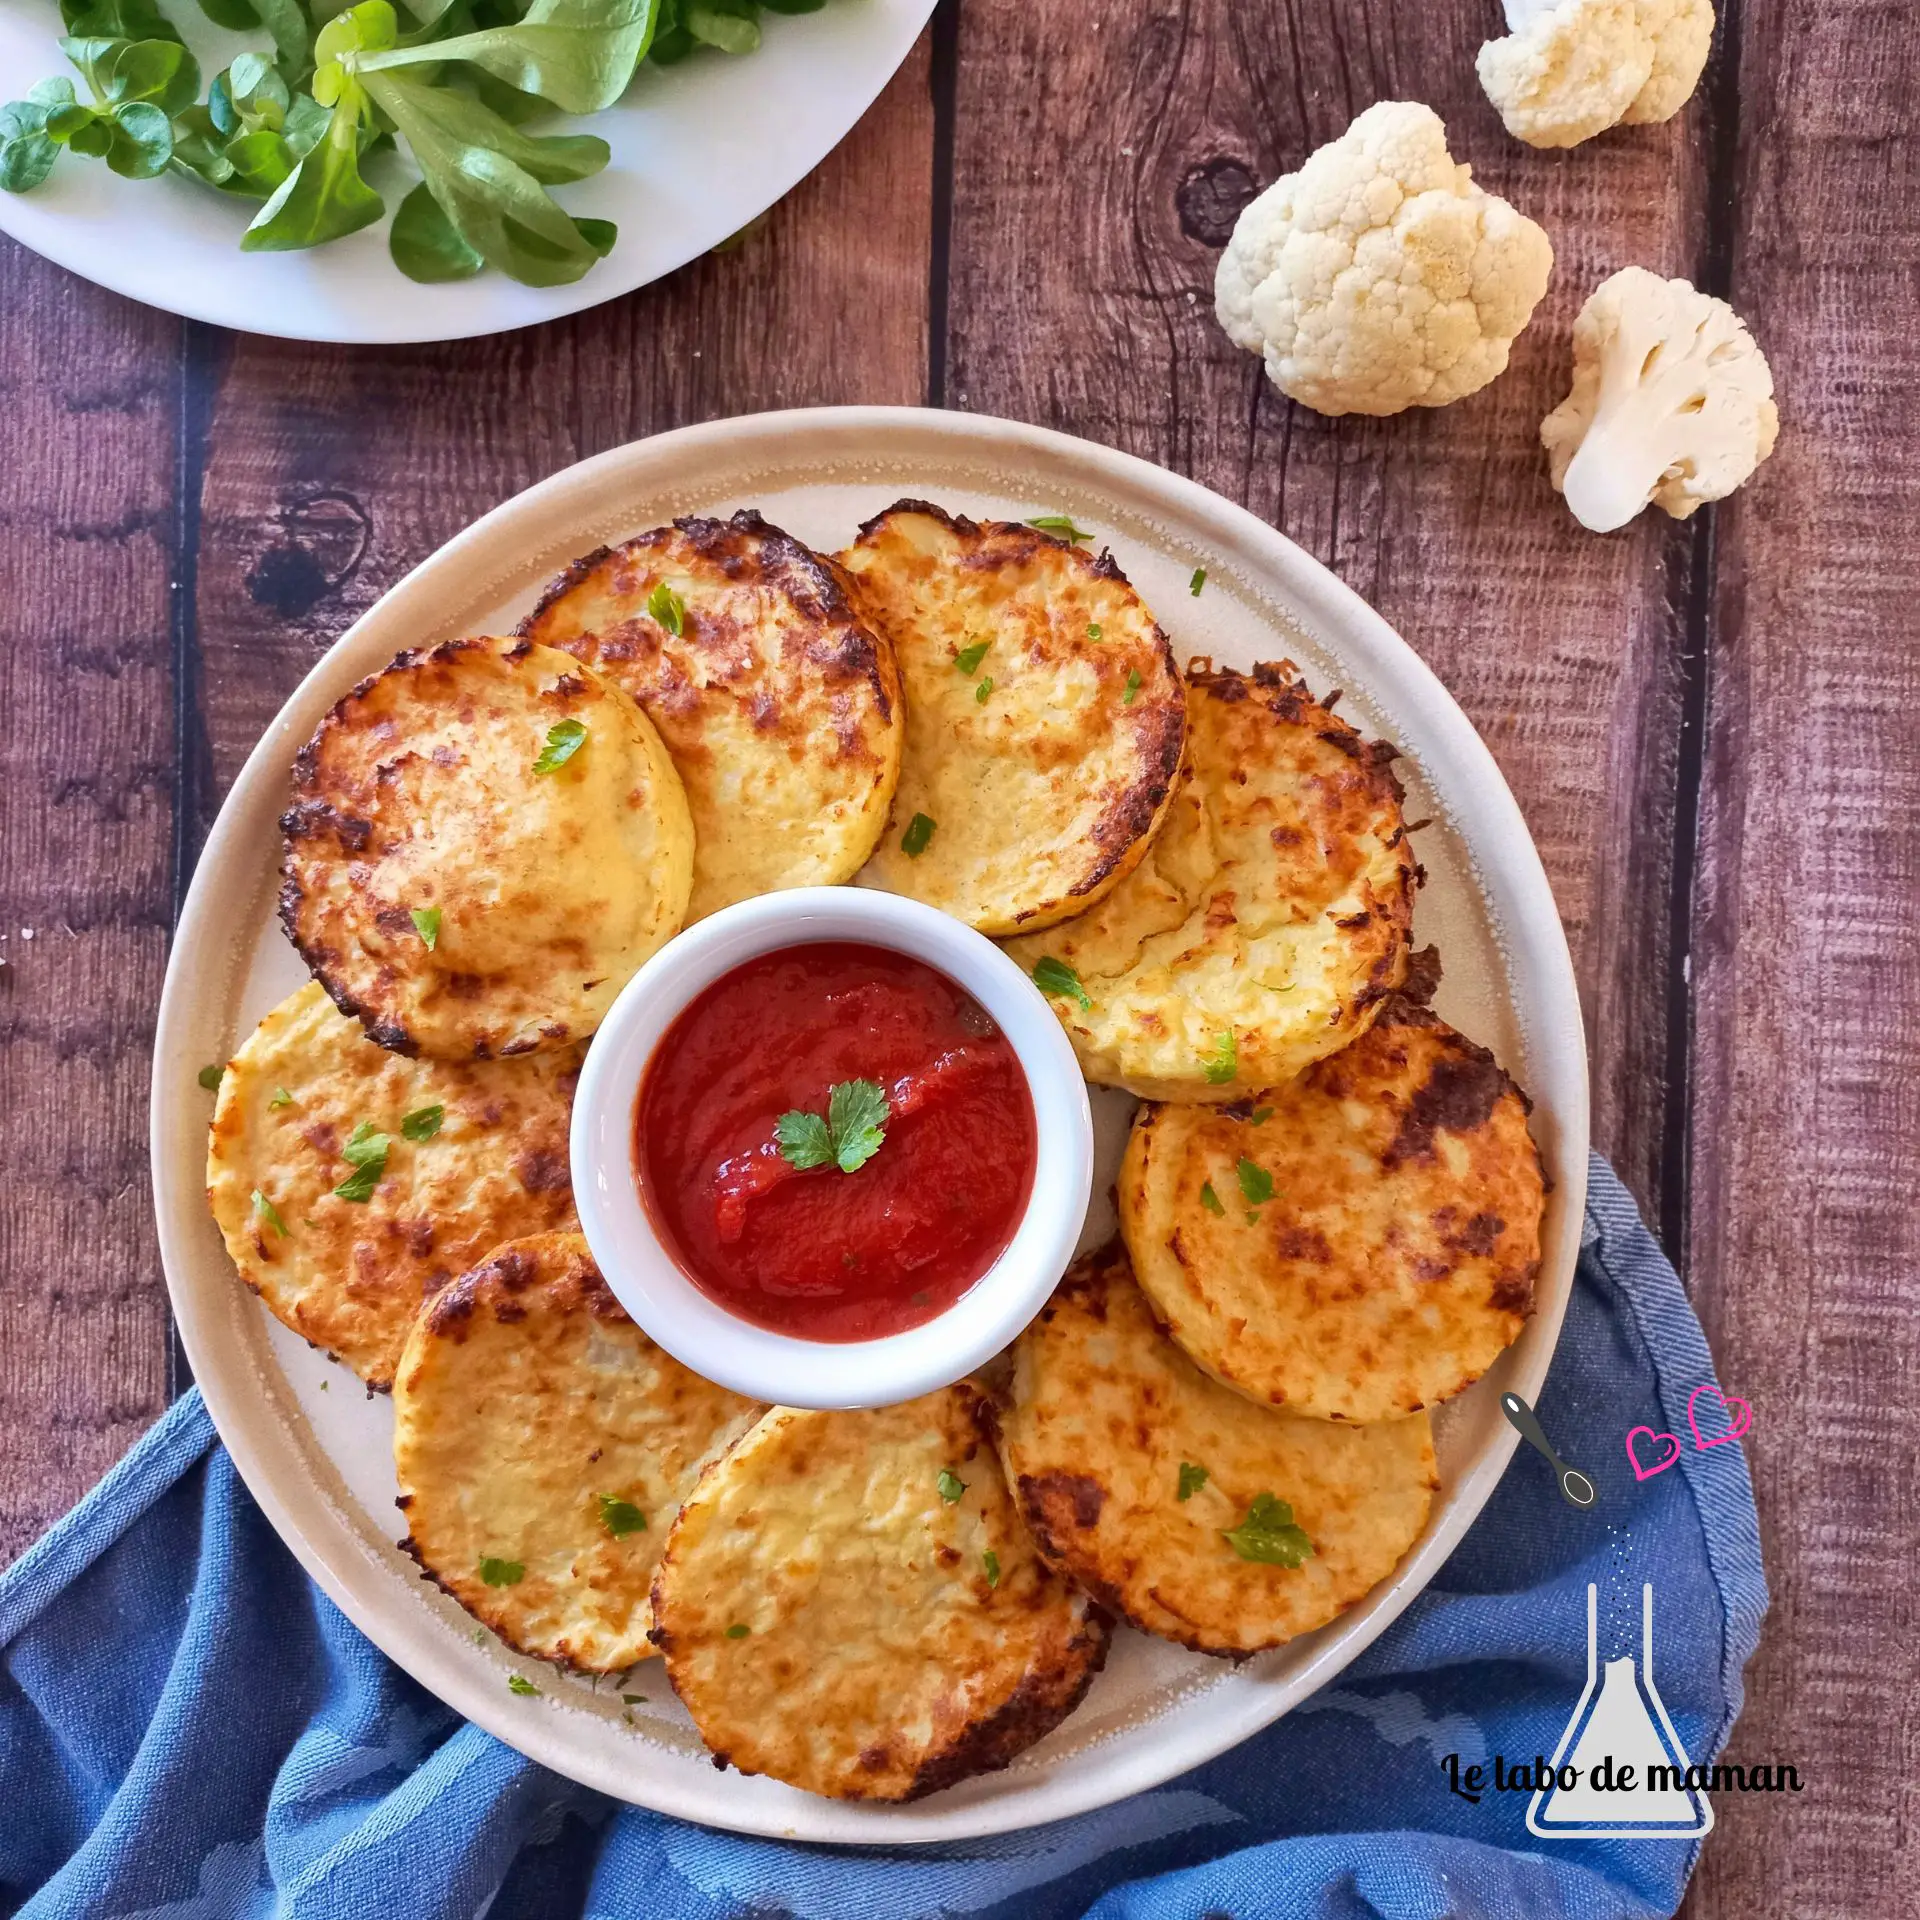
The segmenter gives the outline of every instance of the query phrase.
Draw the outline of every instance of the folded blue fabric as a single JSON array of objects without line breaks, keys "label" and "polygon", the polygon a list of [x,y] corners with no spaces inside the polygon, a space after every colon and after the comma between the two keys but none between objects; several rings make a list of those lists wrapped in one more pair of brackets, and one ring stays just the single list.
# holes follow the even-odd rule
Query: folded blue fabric
[{"label": "folded blue fabric", "polygon": [[[1638,1652],[1643,1584],[1654,1587],[1658,1691],[1689,1759],[1707,1763],[1726,1743],[1766,1602],[1751,1484],[1739,1444],[1695,1446],[1688,1401],[1715,1376],[1684,1293],[1610,1169],[1594,1161],[1579,1279],[1539,1415],[1561,1453],[1600,1485],[1591,1512],[1565,1505],[1542,1458],[1521,1449],[1483,1516],[1425,1594],[1335,1683],[1258,1737],[1165,1787],[1057,1825],[967,1845],[860,1851],[743,1839],[619,1805],[564,1781],[463,1721],[385,1660],[306,1579],[241,1485],[196,1393],[184,1397],[93,1493],[0,1580],[0,1913],[93,1920],[227,1920],[271,1914],[323,1920],[591,1915],[607,1920],[983,1916],[1157,1920],[1226,1914],[1308,1920],[1669,1916],[1701,1844],[1678,1838],[1534,1838],[1525,1825],[1530,1793],[1493,1788],[1492,1773],[1553,1759],[1588,1676],[1587,1586],[1598,1587],[1606,1653]],[[1639,1425],[1682,1438],[1673,1467],[1639,1481],[1622,1445]],[[1462,1786],[1484,1769],[1477,1801],[1451,1788],[1448,1762]]]}]

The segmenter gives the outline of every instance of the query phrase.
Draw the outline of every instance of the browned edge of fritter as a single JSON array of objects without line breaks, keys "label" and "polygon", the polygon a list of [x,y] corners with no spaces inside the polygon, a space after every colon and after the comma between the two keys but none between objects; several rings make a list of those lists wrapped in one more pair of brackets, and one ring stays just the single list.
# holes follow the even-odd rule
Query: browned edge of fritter
[{"label": "browned edge of fritter", "polygon": [[[756,561],[771,585],[784,594],[803,618],[842,629],[845,635],[831,663],[846,675],[869,684],[882,722],[892,723],[899,701],[898,675],[889,646],[861,610],[856,586],[835,560],[812,549],[752,508],[741,508],[725,521],[699,516],[677,517],[670,527],[692,543],[700,558],[731,579],[742,571],[738,543],[752,542]],[[615,546],[603,545],[574,560],[549,583],[531,611],[516,625],[516,635],[538,640],[541,620],[566,596],[625,555],[647,553],[664,540],[670,529],[655,527]]]}]

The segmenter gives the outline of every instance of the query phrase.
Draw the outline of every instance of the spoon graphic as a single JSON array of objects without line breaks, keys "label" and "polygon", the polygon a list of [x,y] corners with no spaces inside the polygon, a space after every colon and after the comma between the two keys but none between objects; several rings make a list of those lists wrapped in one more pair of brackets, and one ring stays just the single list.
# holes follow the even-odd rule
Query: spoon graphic
[{"label": "spoon graphic", "polygon": [[1527,1442],[1546,1459],[1555,1471],[1562,1497],[1570,1504],[1583,1510],[1595,1505],[1597,1490],[1588,1476],[1560,1460],[1550,1444],[1532,1407],[1515,1393],[1507,1392],[1500,1395],[1500,1405],[1505,1416]]}]

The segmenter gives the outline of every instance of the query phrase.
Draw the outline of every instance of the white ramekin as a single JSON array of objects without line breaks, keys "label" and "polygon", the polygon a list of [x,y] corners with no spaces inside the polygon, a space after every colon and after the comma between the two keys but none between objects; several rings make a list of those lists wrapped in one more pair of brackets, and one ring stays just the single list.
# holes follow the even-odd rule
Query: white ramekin
[{"label": "white ramekin", "polygon": [[[1051,1007],[1019,967],[982,935],[935,909],[898,896],[851,886],[774,893],[719,911],[667,943],[623,989],[592,1042],[575,1094],[570,1143],[574,1196],[585,1235],[606,1282],[629,1314],[660,1346],[697,1373],[750,1398],[797,1407],[838,1409],[883,1406],[922,1395],[962,1377],[1007,1344],[1038,1312],[1073,1256],[1091,1193],[1093,1134],[1086,1088],[1072,1049]],[[870,1341],[828,1342],[796,1338],[752,1325],[701,1292],[662,1245],[640,1196],[634,1158],[635,1113],[642,1076],[665,1031],[698,994],[723,974],[764,953],[825,940],[862,942],[919,958],[954,980],[988,1012],[1012,1045],[1025,1074],[1036,1120],[1037,1160],[1029,1201],[1014,1236],[994,1266],[950,1308],[909,1331]]]}]

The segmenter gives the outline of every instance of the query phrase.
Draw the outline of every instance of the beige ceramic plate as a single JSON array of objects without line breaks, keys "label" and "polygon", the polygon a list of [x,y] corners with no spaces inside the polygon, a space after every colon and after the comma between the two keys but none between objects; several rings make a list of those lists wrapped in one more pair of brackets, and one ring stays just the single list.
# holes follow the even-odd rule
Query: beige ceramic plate
[{"label": "beige ceramic plate", "polygon": [[[1582,1025],[1568,952],[1545,877],[1521,816],[1489,753],[1434,676],[1376,614],[1275,531],[1215,495],[1134,459],[1044,430],[958,414],[843,408],[752,417],[670,433],[572,467],[489,514],[409,575],[336,644],[301,685],[249,759],[214,825],[178,930],[159,1015],[152,1103],[152,1154],[161,1246],[181,1335],[209,1407],[248,1485],[297,1556],[344,1611],[400,1665],[455,1708],[538,1761],[616,1797],[717,1826],[816,1841],[944,1842],[1029,1826],[1105,1805],[1203,1762],[1269,1723],[1332,1678],[1410,1602],[1456,1545],[1498,1480],[1517,1438],[1496,1406],[1501,1388],[1538,1397],[1569,1296],[1584,1195],[1588,1100]],[[211,1101],[195,1079],[302,977],[274,918],[278,831],[292,757],[334,699],[401,648],[508,626],[571,556],[677,515],[754,504],[802,538],[832,549],[862,520],[904,494],[1003,518],[1064,511],[1111,546],[1180,649],[1235,665],[1290,654],[1318,693],[1344,686],[1349,716],[1399,745],[1426,868],[1415,935],[1441,945],[1447,969],[1439,1010],[1498,1054],[1536,1099],[1534,1122],[1553,1182],[1538,1314],[1499,1368],[1437,1418],[1443,1490],[1424,1536],[1394,1577],[1340,1622],[1237,1669],[1125,1631],[1088,1699],[1063,1727],[1009,1768],[900,1810],[839,1804],[714,1769],[655,1665],[640,1669],[648,1702],[625,1727],[617,1700],[473,1637],[470,1621],[396,1550],[390,1407],[272,1321],[238,1283],[204,1207],[203,1152]],[[1110,1187],[1131,1101],[1096,1095],[1102,1155],[1088,1244],[1111,1231]],[[517,1669],[538,1679],[540,1697],[515,1697],[506,1680]],[[1209,575],[1199,599],[1187,587],[1199,566]]]}]

